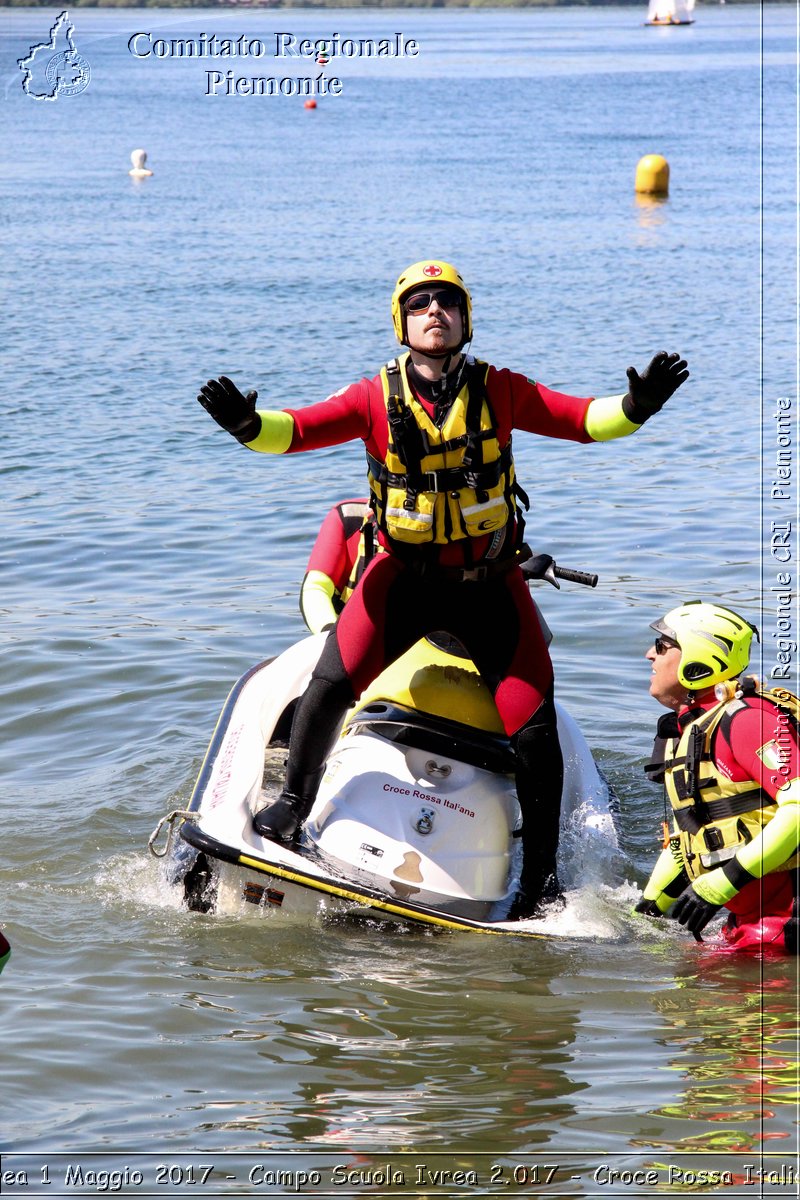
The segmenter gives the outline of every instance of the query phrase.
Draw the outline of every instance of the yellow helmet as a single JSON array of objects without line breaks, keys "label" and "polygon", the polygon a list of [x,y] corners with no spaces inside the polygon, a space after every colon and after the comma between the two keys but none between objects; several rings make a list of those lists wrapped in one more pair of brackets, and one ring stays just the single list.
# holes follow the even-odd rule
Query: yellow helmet
[{"label": "yellow helmet", "polygon": [[410,291],[427,284],[449,284],[458,290],[463,297],[462,308],[462,319],[463,329],[462,346],[472,340],[472,316],[471,297],[459,272],[449,263],[439,260],[423,260],[409,266],[398,278],[391,300],[391,308],[394,330],[400,344],[407,344],[407,333],[403,301]]},{"label": "yellow helmet", "polygon": [[682,653],[677,673],[680,683],[688,689],[705,688],[739,676],[748,666],[752,636],[759,637],[757,628],[735,612],[720,605],[694,600],[670,610],[663,618],[650,625],[656,632],[677,643]]}]

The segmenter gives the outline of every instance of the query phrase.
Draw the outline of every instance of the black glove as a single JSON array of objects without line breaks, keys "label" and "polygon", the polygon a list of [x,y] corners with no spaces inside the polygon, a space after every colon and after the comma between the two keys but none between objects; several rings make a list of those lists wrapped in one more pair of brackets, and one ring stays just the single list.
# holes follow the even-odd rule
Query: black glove
[{"label": "black glove", "polygon": [[658,918],[662,918],[666,915],[658,906],[654,900],[642,898],[635,906],[634,911],[636,913]]},{"label": "black glove", "polygon": [[672,909],[672,916],[695,935],[699,934],[716,914],[722,906],[703,899],[695,890],[691,884],[679,897]]},{"label": "black glove", "polygon": [[250,391],[244,396],[229,378],[223,376],[216,380],[210,380],[201,389],[197,400],[220,426],[243,443],[252,442],[261,431],[261,417],[256,413],[255,406],[257,391]]},{"label": "black glove", "polygon": [[629,383],[629,390],[622,402],[623,414],[633,423],[640,425],[656,412],[660,410],[666,402],[688,377],[687,362],[676,353],[670,354],[662,351],[655,355],[641,376],[634,367],[629,367],[626,372]]}]

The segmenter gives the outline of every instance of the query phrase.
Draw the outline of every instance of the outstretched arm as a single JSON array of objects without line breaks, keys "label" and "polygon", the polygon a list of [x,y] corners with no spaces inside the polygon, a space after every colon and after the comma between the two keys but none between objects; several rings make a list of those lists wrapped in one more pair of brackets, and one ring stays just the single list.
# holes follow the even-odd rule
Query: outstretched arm
[{"label": "outstretched arm", "polygon": [[[365,381],[345,388],[324,400],[302,408],[280,411],[255,410],[257,393],[253,391],[244,394],[225,376],[202,387],[197,399],[219,425],[252,450],[276,454],[311,450],[341,444],[356,438],[367,440],[372,428],[373,420],[370,408],[369,384]],[[382,393],[378,390],[377,399],[383,412]]]},{"label": "outstretched arm", "polygon": [[243,394],[229,378],[222,376],[217,380],[211,379],[201,388],[198,401],[221,427],[250,449],[272,453],[284,453],[290,446],[294,430],[294,420],[288,412],[257,412],[255,406],[257,392],[253,391]]},{"label": "outstretched arm", "polygon": [[590,403],[585,420],[586,431],[594,441],[611,440],[631,434],[663,406],[689,376],[686,362],[679,354],[660,351],[640,375],[633,366],[627,369],[629,389],[625,394],[596,398]]}]

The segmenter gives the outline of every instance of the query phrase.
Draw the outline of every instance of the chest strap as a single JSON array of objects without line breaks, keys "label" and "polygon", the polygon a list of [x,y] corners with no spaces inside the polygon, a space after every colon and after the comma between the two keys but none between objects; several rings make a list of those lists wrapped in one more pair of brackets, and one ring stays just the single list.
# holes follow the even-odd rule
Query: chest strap
[{"label": "chest strap", "polygon": [[703,809],[705,805],[701,795],[701,789],[716,786],[718,781],[714,778],[700,779],[700,768],[703,763],[713,764],[713,756],[706,748],[706,734],[719,715],[718,709],[712,709],[707,715],[694,723],[690,729],[686,755],[671,757],[665,761],[665,769],[672,773],[672,779],[678,799],[684,801],[693,797],[699,810]]},{"label": "chest strap", "polygon": [[[495,487],[511,464],[511,449],[509,445],[502,450],[499,458],[492,464],[476,469],[471,469],[461,466],[424,472],[411,469],[405,474],[390,472],[385,465],[368,453],[367,458],[370,472],[377,481],[392,487],[406,488],[410,493],[436,493],[471,488],[478,491]],[[438,452],[443,448],[438,446],[430,452]],[[455,439],[464,445],[467,439]]]},{"label": "chest strap", "polygon": [[692,834],[697,834],[709,823],[729,817],[735,817],[775,804],[774,800],[760,788],[753,789],[729,798],[721,798],[688,807],[673,810],[673,816],[679,830]]}]

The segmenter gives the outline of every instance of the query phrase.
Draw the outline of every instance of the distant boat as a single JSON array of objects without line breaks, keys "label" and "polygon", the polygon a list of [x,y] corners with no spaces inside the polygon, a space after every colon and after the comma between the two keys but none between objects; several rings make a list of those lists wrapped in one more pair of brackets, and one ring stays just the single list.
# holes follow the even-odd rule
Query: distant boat
[{"label": "distant boat", "polygon": [[685,25],[692,24],[694,20],[693,13],[696,0],[650,0],[645,24],[661,26],[668,25]]}]

